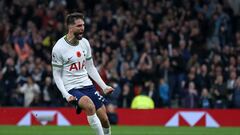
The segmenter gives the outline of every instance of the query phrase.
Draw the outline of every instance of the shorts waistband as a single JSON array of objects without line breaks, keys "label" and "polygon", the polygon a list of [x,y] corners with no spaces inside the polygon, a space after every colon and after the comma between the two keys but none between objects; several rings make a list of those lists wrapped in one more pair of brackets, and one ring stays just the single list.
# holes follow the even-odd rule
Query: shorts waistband
[{"label": "shorts waistband", "polygon": [[81,88],[74,88],[68,91],[75,90],[83,90],[91,88],[94,88],[96,86],[92,85],[88,85],[90,86],[85,86]]}]

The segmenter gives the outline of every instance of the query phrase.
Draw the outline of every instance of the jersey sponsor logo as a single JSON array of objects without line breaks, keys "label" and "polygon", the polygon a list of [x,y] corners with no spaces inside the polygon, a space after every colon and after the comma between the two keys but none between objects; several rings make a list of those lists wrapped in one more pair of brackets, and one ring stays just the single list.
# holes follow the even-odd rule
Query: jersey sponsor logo
[{"label": "jersey sponsor logo", "polygon": [[70,69],[69,67],[69,71],[75,70],[76,71],[80,70],[84,68],[85,68],[85,61],[84,59],[82,63],[80,62],[75,63],[71,64]]}]

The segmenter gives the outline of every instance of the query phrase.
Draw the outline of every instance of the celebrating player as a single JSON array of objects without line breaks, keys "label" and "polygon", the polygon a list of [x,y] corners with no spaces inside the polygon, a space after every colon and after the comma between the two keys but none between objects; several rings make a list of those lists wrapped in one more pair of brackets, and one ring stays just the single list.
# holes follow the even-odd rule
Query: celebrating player
[{"label": "celebrating player", "polygon": [[95,130],[97,135],[110,135],[111,133],[109,121],[107,116],[105,107],[102,103],[104,99],[96,90],[92,82],[88,76],[90,76],[102,89],[105,94],[111,93],[114,89],[110,86],[106,85],[102,79],[94,66],[91,51],[90,45],[87,39],[83,38],[84,28],[84,18],[83,14],[79,13],[72,13],[67,16],[66,20],[66,24],[68,29],[68,33],[57,41],[52,51],[52,56],[53,76],[55,81],[58,88],[61,92],[64,98],[70,103],[76,103],[78,109],[81,108],[87,115],[87,119],[91,127]]}]

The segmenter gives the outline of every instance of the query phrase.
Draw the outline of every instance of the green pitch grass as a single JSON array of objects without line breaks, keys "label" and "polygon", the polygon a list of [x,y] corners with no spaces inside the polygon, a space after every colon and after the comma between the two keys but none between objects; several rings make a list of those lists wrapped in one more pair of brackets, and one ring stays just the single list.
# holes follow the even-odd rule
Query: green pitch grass
[{"label": "green pitch grass", "polygon": [[[112,126],[112,135],[240,135],[240,128],[214,128],[194,127],[168,128],[167,127],[147,126]],[[22,127],[14,126],[0,126],[0,135],[95,135],[91,128],[87,126],[28,126],[20,126]]]}]

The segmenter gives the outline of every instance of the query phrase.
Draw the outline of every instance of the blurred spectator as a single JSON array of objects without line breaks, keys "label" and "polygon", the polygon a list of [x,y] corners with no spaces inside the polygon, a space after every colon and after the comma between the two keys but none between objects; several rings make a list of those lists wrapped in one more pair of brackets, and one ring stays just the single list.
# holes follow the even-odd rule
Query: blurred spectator
[{"label": "blurred spectator", "polygon": [[177,49],[174,48],[172,51],[172,56],[170,56],[170,65],[173,69],[175,83],[172,90],[173,90],[171,94],[174,96],[179,95],[181,87],[181,82],[182,82],[184,78],[184,74],[186,67],[184,66],[186,66],[185,62],[181,56],[180,58],[180,55]]},{"label": "blurred spectator", "polygon": [[209,89],[211,85],[211,79],[209,75],[209,70],[206,64],[202,64],[197,70],[198,70],[197,72],[196,81],[199,87],[198,86],[199,90],[200,90],[204,88],[205,88]]},{"label": "blurred spectator", "polygon": [[1,98],[0,102],[0,106],[3,106],[4,104],[5,99],[4,94],[5,90],[4,92],[4,88],[3,85],[4,87],[3,81],[3,77],[1,71],[0,74],[0,98]]},{"label": "blurred spectator", "polygon": [[164,78],[160,78],[159,83],[158,89],[159,91],[160,103],[160,107],[170,107],[170,101],[171,101],[169,85],[165,82]]},{"label": "blurred spectator", "polygon": [[202,108],[206,108],[208,109],[212,108],[212,100],[207,88],[203,88],[202,91],[199,101],[200,106],[198,107]]},{"label": "blurred spectator", "polygon": [[236,108],[240,108],[240,79],[239,77],[236,81],[234,88],[232,97],[233,107]]},{"label": "blurred spectator", "polygon": [[155,86],[155,83],[151,80],[149,80],[144,83],[143,91],[141,93],[148,96],[149,97],[154,101],[154,106],[160,105],[159,104],[159,95],[157,90]]},{"label": "blurred spectator", "polygon": [[218,77],[217,75],[213,85],[211,89],[213,97],[213,102],[214,108],[225,108],[226,106],[226,89],[225,85],[223,81],[223,77],[222,75],[218,75]]},{"label": "blurred spectator", "polygon": [[227,101],[227,105],[230,106],[231,106],[231,102],[233,94],[233,92],[235,88],[237,77],[237,75],[235,71],[231,71],[229,74],[229,78],[226,82],[226,86],[227,92],[226,91]]},{"label": "blurred spectator", "polygon": [[30,55],[31,51],[31,49],[28,42],[28,38],[30,38],[26,35],[26,31],[22,30],[21,28],[17,28],[14,32],[13,35],[15,39],[13,40],[15,40],[14,43],[14,48],[20,60],[24,62]]},{"label": "blurred spectator", "polygon": [[37,100],[39,102],[40,94],[40,88],[38,84],[36,84],[32,78],[32,77],[29,76],[27,81],[28,82],[23,85],[24,86],[19,86],[19,92],[23,93],[24,95],[24,107],[28,107],[34,104],[34,105],[39,104],[40,104],[40,103],[36,103]]},{"label": "blurred spectator", "polygon": [[119,106],[118,105],[119,99],[121,94],[121,90],[120,86],[117,82],[116,80],[112,80],[108,83],[115,89],[113,93],[109,95],[105,95],[107,96],[105,97],[109,103],[113,105],[115,107]]},{"label": "blurred spectator", "polygon": [[122,87],[122,92],[119,99],[119,106],[123,108],[129,108],[131,104],[132,100],[133,96],[134,98],[133,91],[132,85],[131,87],[128,83],[124,83]]},{"label": "blurred spectator", "polygon": [[[137,74],[135,75],[138,76],[139,82],[139,83],[143,83],[145,81],[150,79],[152,74],[152,69],[153,65],[152,64],[152,60],[149,54],[145,52],[143,52],[140,57],[140,59],[137,66],[138,70]],[[144,78],[142,77],[143,75],[144,77]]]},{"label": "blurred spectator", "polygon": [[2,76],[4,92],[3,91],[4,95],[3,101],[5,101],[4,105],[11,105],[10,102],[12,92],[16,89],[17,86],[16,81],[17,77],[17,73],[15,67],[15,63],[13,59],[14,58],[8,58],[6,61],[6,63],[2,70]]},{"label": "blurred spectator", "polygon": [[43,69],[41,77],[42,77],[41,81],[42,83],[45,79],[46,78],[48,77],[52,78],[52,69],[51,64],[47,64],[45,69]]},{"label": "blurred spectator", "polygon": [[183,104],[182,102],[182,107],[187,108],[197,108],[198,106],[198,102],[199,98],[198,100],[198,95],[197,91],[195,87],[195,83],[193,82],[189,82],[188,87],[185,91],[184,95],[185,95],[183,99],[182,100]]},{"label": "blurred spectator", "polygon": [[42,103],[46,106],[51,106],[54,102],[57,106],[58,100],[55,99],[57,98],[52,97],[57,94],[53,94],[58,92],[53,90],[55,90],[53,85],[52,83],[52,79],[50,77],[46,77],[43,84],[41,86],[40,84],[41,95],[41,99]]},{"label": "blurred spectator", "polygon": [[20,71],[20,72],[16,81],[17,81],[17,83],[21,86],[26,83],[29,75],[26,65],[22,65]]}]

